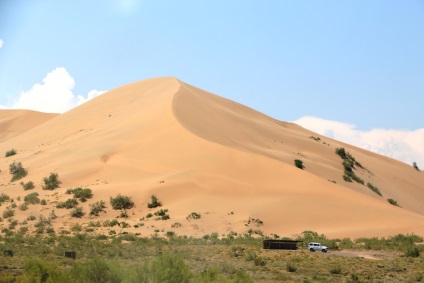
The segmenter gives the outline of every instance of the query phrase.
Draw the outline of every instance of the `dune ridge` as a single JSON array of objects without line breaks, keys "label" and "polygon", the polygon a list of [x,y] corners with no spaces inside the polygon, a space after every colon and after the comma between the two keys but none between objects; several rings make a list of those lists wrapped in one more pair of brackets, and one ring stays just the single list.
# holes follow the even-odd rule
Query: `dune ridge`
[{"label": "dune ridge", "polygon": [[[84,217],[80,219],[71,218],[69,210],[55,209],[55,204],[68,198],[65,189],[86,185],[93,190],[94,198],[81,206],[87,211],[89,203],[99,200],[107,201],[119,193],[131,196],[136,204],[126,220],[134,227],[126,229],[145,235],[154,234],[154,230],[175,231],[177,235],[201,236],[217,231],[220,235],[232,232],[245,233],[250,229],[287,236],[298,234],[305,230],[314,230],[334,237],[385,236],[400,233],[412,233],[424,235],[424,209],[421,201],[424,197],[424,174],[402,163],[319,135],[304,129],[297,125],[276,120],[252,109],[184,83],[175,78],[157,78],[134,83],[110,91],[80,106],[0,143],[0,152],[16,147],[19,153],[13,160],[21,161],[30,174],[23,181],[33,180],[36,184],[35,190],[48,201],[42,211],[33,206],[27,211],[19,212],[18,218],[23,219],[32,213],[47,215],[53,208],[58,217],[54,224],[58,231],[76,222],[86,224],[94,220],[114,219],[119,213],[108,207],[107,212],[96,218]],[[345,147],[365,168],[355,172],[367,182],[371,182],[382,191],[382,198],[363,185],[344,182],[342,161],[335,151],[336,147]],[[12,159],[0,158],[0,191],[16,198],[26,194],[18,182],[10,183],[7,168]],[[172,218],[166,221],[140,220],[148,213],[147,204],[152,193],[157,195]],[[41,179],[50,172],[58,172],[63,185],[54,192],[41,191]],[[294,166],[294,159],[302,159],[306,168],[302,171]],[[185,218],[192,212],[198,212],[203,216],[196,221]],[[397,199],[402,208],[389,205],[387,198]],[[264,225],[248,224],[249,218],[260,219]],[[171,228],[172,223],[181,223],[181,228]],[[97,232],[106,233],[108,228],[101,228]],[[143,227],[133,228],[141,222],[145,223]]]}]

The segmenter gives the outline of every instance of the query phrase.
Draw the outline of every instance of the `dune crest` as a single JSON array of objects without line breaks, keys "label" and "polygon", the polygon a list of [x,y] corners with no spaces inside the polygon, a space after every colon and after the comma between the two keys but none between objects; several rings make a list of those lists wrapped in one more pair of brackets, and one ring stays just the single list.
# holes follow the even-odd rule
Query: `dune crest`
[{"label": "dune crest", "polygon": [[[9,139],[0,144],[0,152],[16,147],[20,153],[13,158],[29,169],[24,181],[34,180],[38,194],[47,200],[47,205],[41,213],[36,207],[19,213],[19,217],[23,219],[32,213],[48,214],[53,208],[59,217],[55,222],[57,229],[63,229],[75,222],[86,223],[98,219],[114,219],[119,213],[109,208],[96,219],[86,216],[80,219],[71,218],[69,210],[55,209],[55,202],[67,200],[66,189],[85,185],[93,190],[94,199],[80,205],[88,212],[90,203],[101,200],[108,202],[110,197],[119,193],[132,197],[137,206],[129,212],[130,231],[150,236],[157,229],[174,230],[176,234],[200,236],[216,232],[221,235],[231,232],[246,233],[250,230],[289,236],[307,230],[312,230],[332,236],[382,236],[400,233],[413,233],[424,235],[424,209],[418,201],[424,199],[424,175],[402,163],[320,136],[297,125],[276,120],[254,110],[184,83],[175,78],[157,78],[134,83],[110,91],[76,108]],[[339,147],[345,147],[365,168],[355,168],[356,174],[379,188],[383,196],[377,195],[364,185],[344,182],[342,161],[334,150]],[[11,182],[6,170],[12,159],[0,158],[0,191],[16,199],[26,194],[18,182]],[[169,212],[171,220],[161,221],[144,218],[155,210],[146,208],[152,194],[157,195]],[[41,190],[41,179],[51,172],[57,172],[64,184],[53,193]],[[193,211],[203,216],[196,221],[186,218]],[[387,198],[397,199],[402,208],[389,205]],[[305,166],[304,170],[295,167],[294,159],[301,159]],[[250,219],[262,220],[264,225],[251,223]],[[146,224],[140,227],[140,218]],[[179,222],[178,229],[171,226]]]}]

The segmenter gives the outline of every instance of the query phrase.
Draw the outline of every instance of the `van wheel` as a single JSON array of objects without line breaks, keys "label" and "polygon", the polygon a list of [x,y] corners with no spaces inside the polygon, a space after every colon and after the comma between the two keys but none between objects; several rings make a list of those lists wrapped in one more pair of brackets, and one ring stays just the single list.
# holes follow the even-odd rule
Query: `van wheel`
[{"label": "van wheel", "polygon": [[325,249],[323,249],[322,252],[326,253],[328,251]]},{"label": "van wheel", "polygon": [[312,248],[310,248],[311,253],[312,252],[314,252],[316,251]]}]

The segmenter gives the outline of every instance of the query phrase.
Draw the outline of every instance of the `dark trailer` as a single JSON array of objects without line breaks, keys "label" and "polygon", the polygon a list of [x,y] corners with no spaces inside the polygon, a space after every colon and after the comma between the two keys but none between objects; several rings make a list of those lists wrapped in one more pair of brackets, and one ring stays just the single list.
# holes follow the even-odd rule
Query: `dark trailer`
[{"label": "dark trailer", "polygon": [[288,240],[264,240],[263,243],[263,248],[266,249],[273,249],[292,250],[296,250],[298,249],[297,244],[304,241]]}]

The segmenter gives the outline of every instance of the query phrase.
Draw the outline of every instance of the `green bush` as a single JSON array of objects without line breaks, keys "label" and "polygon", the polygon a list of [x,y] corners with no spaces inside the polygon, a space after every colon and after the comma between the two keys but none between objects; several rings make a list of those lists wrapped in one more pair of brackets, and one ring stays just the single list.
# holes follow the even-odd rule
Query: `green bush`
[{"label": "green bush", "polygon": [[305,168],[303,164],[303,161],[298,159],[295,159],[294,162],[296,167],[300,169],[304,169]]},{"label": "green bush", "polygon": [[84,202],[93,197],[93,194],[91,189],[87,188],[84,188],[78,187],[73,189],[69,189],[65,192],[68,194],[73,194],[73,197],[78,199],[82,202]]},{"label": "green bush", "polygon": [[59,187],[62,182],[59,180],[58,175],[57,173],[50,173],[49,177],[44,177],[43,179],[44,185],[42,186],[43,190],[53,190]]},{"label": "green bush", "polygon": [[121,217],[128,217],[126,210],[135,207],[135,205],[131,198],[132,197],[125,196],[121,196],[123,195],[119,194],[114,198],[110,197],[110,203],[113,209],[116,210],[121,210]]},{"label": "green bush", "polygon": [[404,254],[408,257],[419,257],[420,255],[420,251],[417,246],[413,245],[415,246],[410,246],[408,247],[406,253]]},{"label": "green bush", "polygon": [[71,212],[71,216],[77,218],[82,218],[85,214],[82,207],[78,207],[74,208]]},{"label": "green bush", "polygon": [[12,174],[11,182],[24,178],[27,174],[27,170],[23,168],[22,164],[21,162],[15,163],[17,162],[13,162],[13,163],[9,165],[9,170],[10,174]]},{"label": "green bush", "polygon": [[78,205],[78,201],[75,199],[69,199],[64,202],[59,202],[56,204],[56,208],[63,208],[70,209],[76,207]]},{"label": "green bush", "polygon": [[4,202],[10,200],[10,197],[7,195],[3,193],[1,193],[0,196],[0,205]]},{"label": "green bush", "polygon": [[186,217],[187,220],[194,219],[194,220],[199,219],[201,218],[201,214],[199,213],[193,212]]},{"label": "green bush", "polygon": [[382,196],[382,195],[379,189],[371,184],[371,183],[368,182],[367,185],[367,187],[380,196]]},{"label": "green bush", "polygon": [[9,207],[3,212],[3,217],[4,219],[12,217],[15,215],[15,211]]},{"label": "green bush", "polygon": [[36,192],[34,192],[29,194],[24,197],[24,201],[28,204],[38,204],[40,203],[40,199],[38,197],[39,194]]},{"label": "green bush", "polygon": [[162,206],[162,204],[158,199],[156,195],[152,195],[151,198],[151,203],[148,203],[148,208],[154,208]]},{"label": "green bush", "polygon": [[12,156],[17,154],[15,153],[17,153],[15,149],[10,149],[12,150],[6,151],[5,156],[6,157]]},{"label": "green bush", "polygon": [[94,258],[87,262],[78,264],[71,270],[71,277],[74,278],[75,282],[86,282],[101,283],[105,282],[112,283],[117,283],[122,282],[122,279],[118,269],[112,264],[101,258]]},{"label": "green bush", "polygon": [[150,280],[147,282],[165,282],[172,283],[174,282],[187,283],[191,280],[192,275],[189,268],[181,257],[171,253],[167,253],[160,256],[156,259],[150,264],[149,269],[148,275]]},{"label": "green bush", "polygon": [[102,199],[101,201],[98,201],[89,205],[90,209],[90,215],[95,216],[99,216],[100,211],[101,212],[105,212],[104,208],[105,209],[106,208],[105,203]]},{"label": "green bush", "polygon": [[153,214],[156,216],[158,216],[158,219],[162,220],[166,220],[170,219],[169,215],[167,214],[168,210],[169,209],[161,209],[157,211]]},{"label": "green bush", "polygon": [[421,171],[420,170],[416,162],[413,162],[413,166],[417,171]]},{"label": "green bush", "polygon": [[30,181],[26,183],[22,182],[20,182],[20,183],[24,190],[30,190],[35,188],[35,186],[33,182],[31,181]]},{"label": "green bush", "polygon": [[27,204],[25,202],[23,203],[19,206],[19,209],[22,211],[26,211],[28,208]]},{"label": "green bush", "polygon": [[396,200],[390,198],[386,200],[388,201],[388,202],[393,205],[396,206],[400,207],[400,206],[397,202]]}]

